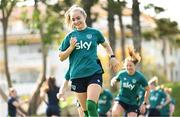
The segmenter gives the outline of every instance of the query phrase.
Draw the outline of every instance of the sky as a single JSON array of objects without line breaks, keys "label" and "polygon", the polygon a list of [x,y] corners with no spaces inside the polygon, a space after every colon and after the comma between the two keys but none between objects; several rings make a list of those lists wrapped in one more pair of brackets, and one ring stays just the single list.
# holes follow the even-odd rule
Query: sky
[{"label": "sky", "polygon": [[[145,5],[149,4],[147,3],[152,3],[156,6],[158,6],[164,8],[165,10],[164,12],[156,16],[159,17],[162,17],[169,18],[173,21],[179,22],[178,23],[180,27],[180,15],[177,15],[180,13],[178,13],[180,10],[179,0],[139,0],[140,4],[141,11],[143,11],[148,14],[152,16],[155,16],[155,15],[152,10],[145,11],[143,10]],[[131,5],[131,1],[133,0],[127,0],[130,4],[128,5]]]}]

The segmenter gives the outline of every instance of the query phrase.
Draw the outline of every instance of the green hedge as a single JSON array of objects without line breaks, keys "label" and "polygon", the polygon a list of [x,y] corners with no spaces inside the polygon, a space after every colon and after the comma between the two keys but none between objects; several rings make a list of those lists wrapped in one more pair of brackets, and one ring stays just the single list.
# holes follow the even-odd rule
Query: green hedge
[{"label": "green hedge", "polygon": [[174,116],[180,116],[180,83],[168,83],[164,85],[171,88],[172,88],[172,92],[171,95],[175,100],[176,101],[175,104],[175,109]]}]

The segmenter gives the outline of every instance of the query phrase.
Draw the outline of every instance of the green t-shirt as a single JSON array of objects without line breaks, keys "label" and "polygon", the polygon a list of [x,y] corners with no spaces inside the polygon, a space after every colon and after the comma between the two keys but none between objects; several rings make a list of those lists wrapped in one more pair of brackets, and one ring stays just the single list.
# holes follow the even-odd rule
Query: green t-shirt
[{"label": "green t-shirt", "polygon": [[69,75],[66,74],[66,76],[69,76],[71,80],[74,79],[86,77],[92,75],[96,73],[102,73],[102,70],[100,65],[98,64],[97,59],[98,59],[97,54],[97,48],[98,44],[105,42],[105,40],[101,32],[93,28],[88,27],[82,31],[74,30],[67,35],[61,44],[60,48],[58,49],[61,51],[65,51],[70,45],[70,40],[72,37],[76,37],[77,41],[75,49],[72,52],[69,57],[69,67],[68,72]]},{"label": "green t-shirt", "polygon": [[106,89],[104,89],[104,91],[100,94],[98,102],[98,112],[102,114],[106,114],[110,109],[112,105],[113,96],[112,95],[110,91]]},{"label": "green t-shirt", "polygon": [[[164,106],[160,109],[160,112],[161,116],[169,116],[170,112],[170,102]],[[161,101],[160,104],[164,104],[166,102],[167,98],[168,93],[167,95],[164,91],[164,90],[159,89],[160,93],[161,92],[163,96]]]},{"label": "green t-shirt", "polygon": [[134,75],[129,75],[126,70],[123,70],[118,73],[117,80],[120,81],[120,91],[118,97],[119,100],[124,102],[125,103],[132,105],[138,105],[138,94],[139,88],[140,86],[144,87],[148,86],[148,85],[147,81],[142,73],[138,71],[135,71]]},{"label": "green t-shirt", "polygon": [[151,89],[149,98],[150,108],[155,108],[159,105],[161,104],[162,100],[163,100],[165,95],[164,95],[162,91],[158,90],[152,90]]}]

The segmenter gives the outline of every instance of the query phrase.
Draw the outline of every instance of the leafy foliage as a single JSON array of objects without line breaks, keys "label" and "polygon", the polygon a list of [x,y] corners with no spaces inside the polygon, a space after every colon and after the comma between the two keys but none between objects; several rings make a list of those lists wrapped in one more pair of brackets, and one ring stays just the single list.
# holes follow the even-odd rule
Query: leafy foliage
[{"label": "leafy foliage", "polygon": [[155,29],[157,32],[159,36],[160,37],[167,36],[171,36],[175,34],[179,33],[178,25],[177,22],[173,21],[169,21],[171,20],[167,18],[162,18],[157,20],[156,19],[157,28]]}]

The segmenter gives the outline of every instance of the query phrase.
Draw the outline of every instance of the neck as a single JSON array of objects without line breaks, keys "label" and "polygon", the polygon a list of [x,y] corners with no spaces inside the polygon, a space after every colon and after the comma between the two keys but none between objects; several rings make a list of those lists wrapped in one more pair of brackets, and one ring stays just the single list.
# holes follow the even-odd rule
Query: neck
[{"label": "neck", "polygon": [[78,28],[76,29],[80,31],[85,29],[86,27],[87,29],[87,25],[84,26],[80,28]]},{"label": "neck", "polygon": [[135,70],[134,72],[129,72],[128,74],[130,75],[134,75],[135,74]]}]

